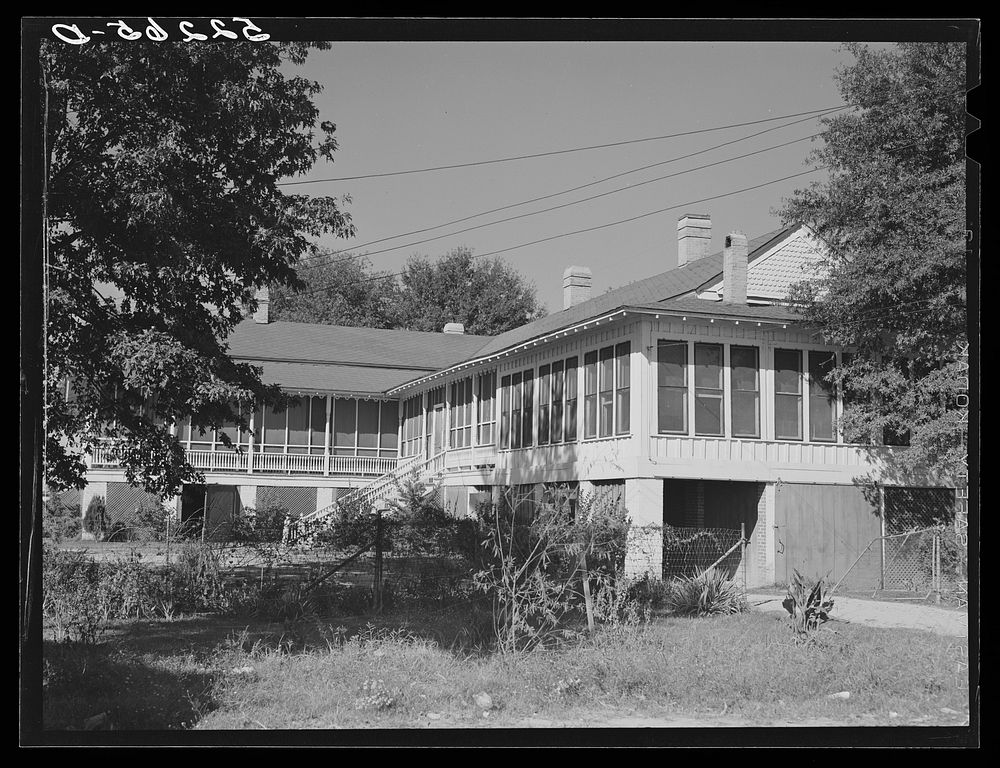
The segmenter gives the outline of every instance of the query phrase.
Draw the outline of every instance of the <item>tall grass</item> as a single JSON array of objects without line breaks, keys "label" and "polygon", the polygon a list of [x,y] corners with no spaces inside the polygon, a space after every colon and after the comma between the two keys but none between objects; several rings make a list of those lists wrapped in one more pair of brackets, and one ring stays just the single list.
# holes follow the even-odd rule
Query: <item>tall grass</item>
[{"label": "tall grass", "polygon": [[[555,650],[536,649],[515,657],[505,654],[459,657],[418,633],[362,632],[309,653],[291,656],[259,646],[253,656],[232,648],[218,666],[233,670],[250,667],[253,671],[222,675],[212,695],[219,707],[199,724],[200,728],[240,728],[251,722],[268,728],[411,727],[430,723],[455,726],[495,723],[514,727],[530,716],[597,724],[611,713],[638,713],[652,717],[728,715],[751,723],[826,718],[867,724],[905,722],[928,715],[941,718],[940,707],[966,712],[967,680],[952,663],[953,650],[946,639],[923,633],[896,632],[851,626],[824,634],[808,648],[791,642],[784,619],[751,613],[723,616],[710,621],[678,618],[637,625],[618,625]],[[851,691],[848,701],[828,698],[831,692]],[[489,693],[488,710],[476,702],[479,692]]]},{"label": "tall grass", "polygon": [[668,586],[666,605],[671,612],[683,616],[709,616],[742,613],[749,609],[743,588],[734,581],[728,579],[721,571],[710,569],[699,575],[675,578]]}]

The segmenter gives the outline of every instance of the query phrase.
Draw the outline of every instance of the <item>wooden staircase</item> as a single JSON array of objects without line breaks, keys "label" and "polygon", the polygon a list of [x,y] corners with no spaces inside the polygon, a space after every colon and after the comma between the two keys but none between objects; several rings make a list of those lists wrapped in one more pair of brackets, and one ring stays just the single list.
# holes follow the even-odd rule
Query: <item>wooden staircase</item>
[{"label": "wooden staircase", "polygon": [[438,479],[444,471],[445,452],[443,451],[430,458],[415,456],[400,461],[393,470],[358,488],[351,490],[331,504],[294,520],[287,517],[283,534],[283,543],[288,546],[313,546],[319,533],[328,529],[334,522],[336,513],[346,507],[359,506],[363,509],[373,507],[377,501],[393,497],[404,480],[410,479],[425,483],[431,483]]}]

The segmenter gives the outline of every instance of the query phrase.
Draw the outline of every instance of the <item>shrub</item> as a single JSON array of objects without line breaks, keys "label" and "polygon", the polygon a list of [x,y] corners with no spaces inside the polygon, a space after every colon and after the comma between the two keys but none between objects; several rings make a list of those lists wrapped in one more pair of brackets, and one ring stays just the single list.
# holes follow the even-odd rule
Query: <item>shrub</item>
[{"label": "shrub", "polygon": [[83,518],[83,527],[86,532],[93,535],[98,540],[102,539],[107,529],[107,523],[104,496],[93,496],[89,502]]},{"label": "shrub", "polygon": [[51,627],[56,641],[94,642],[101,631],[102,617],[97,603],[98,565],[81,554],[62,551],[47,545],[43,547],[42,570],[43,615]]},{"label": "shrub", "polygon": [[57,496],[53,495],[45,501],[43,512],[43,538],[48,539],[56,543],[65,539],[74,539],[79,536],[81,528],[81,514],[79,504],[71,505],[65,503]]},{"label": "shrub", "polygon": [[474,584],[493,600],[495,630],[498,647],[502,652],[517,652],[566,637],[566,622],[574,616],[579,617],[586,609],[584,582],[586,578],[592,595],[613,584],[616,563],[625,545],[629,523],[624,508],[608,499],[586,499],[575,513],[565,494],[547,497],[537,508],[529,509],[514,489],[507,489],[498,505],[483,505],[480,510],[483,533],[484,567],[474,575]]},{"label": "shrub", "polygon": [[288,509],[276,504],[256,509],[247,507],[243,509],[243,514],[238,516],[234,522],[232,534],[234,541],[249,543],[280,542],[282,538],[286,520],[289,516]]},{"label": "shrub", "polygon": [[710,569],[699,575],[675,578],[670,584],[666,602],[668,608],[675,614],[685,616],[708,616],[741,613],[749,610],[743,589],[734,581],[727,579],[724,573],[715,569]]},{"label": "shrub", "polygon": [[105,538],[110,541],[130,542],[135,541],[163,541],[166,537],[170,514],[170,510],[162,504],[144,504],[137,507],[134,511],[110,524]]},{"label": "shrub", "polygon": [[611,624],[634,624],[648,619],[654,610],[662,609],[667,606],[670,593],[670,586],[661,579],[652,578],[648,573],[640,577],[628,579],[620,578],[613,583],[608,585],[597,594],[595,601],[595,615],[598,620]]},{"label": "shrub", "polygon": [[834,604],[824,589],[824,579],[820,578],[815,584],[811,585],[804,579],[798,571],[794,570],[786,599],[782,603],[791,616],[793,630],[799,639],[808,641],[815,633],[821,624],[827,621]]}]

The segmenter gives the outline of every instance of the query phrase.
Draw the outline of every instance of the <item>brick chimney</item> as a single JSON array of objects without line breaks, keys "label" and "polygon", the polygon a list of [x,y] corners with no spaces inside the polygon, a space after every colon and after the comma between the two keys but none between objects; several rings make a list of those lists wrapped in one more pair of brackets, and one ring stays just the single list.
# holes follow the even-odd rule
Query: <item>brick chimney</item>
[{"label": "brick chimney", "polygon": [[449,334],[464,335],[464,324],[460,323],[451,322],[444,324],[443,333]]},{"label": "brick chimney", "polygon": [[564,270],[563,279],[563,309],[567,309],[591,298],[592,282],[592,272],[588,267],[570,266]]},{"label": "brick chimney", "polygon": [[744,234],[737,232],[726,235],[723,256],[723,303],[747,305],[748,277],[748,240]]},{"label": "brick chimney", "polygon": [[269,288],[265,286],[257,289],[255,296],[257,303],[257,308],[254,314],[254,322],[260,324],[269,324]]},{"label": "brick chimney", "polygon": [[678,267],[709,255],[712,234],[711,229],[711,217],[706,214],[686,214],[679,218],[677,226],[678,250]]}]

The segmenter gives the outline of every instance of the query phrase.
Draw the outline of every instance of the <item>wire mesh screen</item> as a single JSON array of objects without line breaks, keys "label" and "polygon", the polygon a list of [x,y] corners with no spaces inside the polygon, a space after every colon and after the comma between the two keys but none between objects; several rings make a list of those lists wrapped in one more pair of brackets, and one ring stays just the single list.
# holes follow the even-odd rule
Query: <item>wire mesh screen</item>
[{"label": "wire mesh screen", "polygon": [[953,522],[955,510],[955,491],[949,488],[884,488],[886,534],[895,534],[942,525],[948,525]]},{"label": "wire mesh screen", "polygon": [[678,527],[666,525],[663,531],[663,577],[666,579],[700,574],[721,558],[723,559],[716,567],[729,578],[739,578],[742,555],[742,547],[736,546],[741,540],[741,529],[686,527]]},{"label": "wire mesh screen", "polygon": [[419,521],[403,519],[382,521],[381,541],[382,573],[390,593],[399,598],[448,599],[464,588],[471,588],[471,577],[479,550],[479,531],[473,519]]},{"label": "wire mesh screen", "polygon": [[946,579],[950,582],[960,577],[961,569],[955,561],[946,570],[943,566],[957,552],[950,546],[952,537],[946,541],[941,534],[952,529],[955,510],[955,494],[952,488],[885,488],[884,507],[886,534],[883,545],[882,589],[925,593],[943,587]]},{"label": "wire mesh screen", "polygon": [[80,509],[81,505],[81,492],[77,489],[68,489],[57,494],[57,498],[60,504],[66,507]]},{"label": "wire mesh screen", "polygon": [[928,592],[933,588],[935,561],[934,554],[936,530],[923,530],[887,537],[884,541],[883,589],[916,592]]},{"label": "wire mesh screen", "polygon": [[162,506],[159,497],[144,490],[126,483],[114,482],[109,482],[106,503],[106,518],[109,525],[119,524],[128,525],[132,524],[137,511],[158,509]]},{"label": "wire mesh screen", "polygon": [[280,508],[286,509],[291,517],[297,517],[314,512],[317,508],[317,489],[312,487],[260,486],[257,488],[256,501],[257,509]]}]

